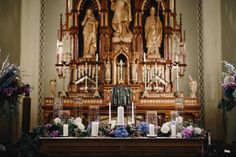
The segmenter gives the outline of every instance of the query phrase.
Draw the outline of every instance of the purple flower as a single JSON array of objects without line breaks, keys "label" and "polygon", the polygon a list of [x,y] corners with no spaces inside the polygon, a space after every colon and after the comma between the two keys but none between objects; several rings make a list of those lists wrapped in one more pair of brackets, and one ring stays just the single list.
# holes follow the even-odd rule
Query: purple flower
[{"label": "purple flower", "polygon": [[48,135],[51,137],[59,137],[60,135],[60,131],[56,130],[57,131],[53,131]]},{"label": "purple flower", "polygon": [[144,133],[148,133],[149,131],[149,126],[147,122],[141,122],[137,127],[138,130]]},{"label": "purple flower", "polygon": [[53,126],[51,124],[47,124],[43,127],[47,128],[45,129],[49,129]]},{"label": "purple flower", "polygon": [[125,127],[123,126],[119,126],[113,131],[115,132],[113,132],[115,137],[127,137],[129,135]]},{"label": "purple flower", "polygon": [[193,131],[189,130],[191,129],[185,128],[182,130],[182,136],[185,138],[191,138],[193,135]]}]

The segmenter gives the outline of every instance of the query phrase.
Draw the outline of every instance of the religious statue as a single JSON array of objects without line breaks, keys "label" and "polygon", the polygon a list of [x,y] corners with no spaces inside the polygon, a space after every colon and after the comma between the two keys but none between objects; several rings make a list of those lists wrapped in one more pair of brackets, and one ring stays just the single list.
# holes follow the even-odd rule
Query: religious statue
[{"label": "religious statue", "polygon": [[124,67],[123,67],[125,64],[122,59],[121,59],[119,63],[118,64],[118,82],[119,84],[123,84],[124,82],[124,77],[123,79],[124,73]]},{"label": "religious statue", "polygon": [[131,68],[132,67],[131,75],[132,74],[131,76],[132,78],[132,82],[135,83],[137,82],[137,71],[138,65],[134,59],[132,62]]},{"label": "religious statue", "polygon": [[114,35],[113,42],[115,38],[123,41],[131,42],[132,36],[132,34],[129,28],[130,24],[131,20],[132,22],[131,9],[130,0],[111,0],[111,10],[114,11],[114,15],[112,21],[112,26],[115,32],[114,31]]},{"label": "religious statue", "polygon": [[86,12],[86,14],[81,24],[83,27],[83,47],[84,45],[83,53],[83,57],[86,58],[91,58],[95,56],[95,53],[97,49],[97,36],[98,22],[95,18],[93,12],[93,10],[89,9]]},{"label": "religious statue", "polygon": [[111,67],[110,60],[108,60],[105,64],[105,80],[107,84],[109,84],[111,80]]},{"label": "religious statue", "polygon": [[149,57],[152,58],[160,58],[159,48],[161,47],[162,39],[162,23],[160,19],[160,17],[155,15],[156,13],[156,9],[153,7],[151,7],[150,12],[150,16],[147,17],[145,24],[145,35],[147,51]]},{"label": "religious statue", "polygon": [[192,98],[196,98],[197,86],[197,81],[195,79],[194,80],[190,74],[189,76],[189,80],[190,94],[191,99]]},{"label": "religious statue", "polygon": [[50,90],[52,97],[56,97],[57,85],[57,84],[56,80],[50,80],[49,84],[50,82]]}]

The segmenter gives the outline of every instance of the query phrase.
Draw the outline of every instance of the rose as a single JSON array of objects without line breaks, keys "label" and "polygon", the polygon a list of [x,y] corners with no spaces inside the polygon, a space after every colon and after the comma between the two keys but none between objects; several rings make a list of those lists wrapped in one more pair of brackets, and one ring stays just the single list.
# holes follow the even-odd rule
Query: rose
[{"label": "rose", "polygon": [[76,121],[75,125],[81,130],[84,130],[85,128],[85,126],[81,123],[77,123]]},{"label": "rose", "polygon": [[112,120],[111,123],[111,129],[114,129],[116,125],[116,120]]},{"label": "rose", "polygon": [[195,128],[194,129],[194,134],[201,135],[202,131],[202,129],[198,127],[197,127]]},{"label": "rose", "polygon": [[77,123],[81,123],[82,125],[82,119],[79,117],[77,117],[75,121]]},{"label": "rose", "polygon": [[162,125],[164,126],[165,125],[170,127],[171,122],[170,124],[170,122],[167,122]]},{"label": "rose", "polygon": [[56,124],[61,124],[61,119],[59,118],[55,118],[54,121],[55,124],[58,125]]},{"label": "rose", "polygon": [[163,125],[161,128],[161,132],[164,134],[166,134],[170,131],[170,127],[167,125]]},{"label": "rose", "polygon": [[192,132],[194,131],[194,130],[193,126],[189,126],[186,128]]}]

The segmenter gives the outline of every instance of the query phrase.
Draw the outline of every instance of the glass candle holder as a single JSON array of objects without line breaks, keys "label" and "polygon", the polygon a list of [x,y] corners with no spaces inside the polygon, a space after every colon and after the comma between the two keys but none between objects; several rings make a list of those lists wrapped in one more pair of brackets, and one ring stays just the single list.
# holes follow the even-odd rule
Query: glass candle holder
[{"label": "glass candle holder", "polygon": [[76,119],[78,117],[82,118],[83,116],[83,109],[82,98],[74,98],[73,101],[73,117]]},{"label": "glass candle holder", "polygon": [[98,123],[99,119],[99,106],[89,106],[89,121],[91,125],[91,122],[97,121]]},{"label": "glass candle holder", "polygon": [[54,99],[53,110],[53,119],[57,118],[58,116],[59,118],[59,110],[63,110],[63,98],[59,98],[55,97]]},{"label": "glass candle holder", "polygon": [[158,122],[157,111],[147,111],[146,114],[147,122],[149,125],[149,135],[152,136],[156,136],[157,134],[158,126]]}]

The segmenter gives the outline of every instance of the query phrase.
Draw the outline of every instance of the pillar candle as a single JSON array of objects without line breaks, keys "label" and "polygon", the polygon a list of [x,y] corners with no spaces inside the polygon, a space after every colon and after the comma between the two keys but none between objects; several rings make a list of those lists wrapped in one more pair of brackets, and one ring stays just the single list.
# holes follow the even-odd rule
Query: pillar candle
[{"label": "pillar candle", "polygon": [[117,124],[120,125],[124,125],[124,107],[120,106],[119,106],[117,110],[118,110],[117,115]]},{"label": "pillar candle", "polygon": [[171,122],[171,135],[172,137],[176,137],[176,126],[175,122]]},{"label": "pillar candle", "polygon": [[111,102],[109,102],[109,124],[111,124]]},{"label": "pillar candle", "polygon": [[149,134],[150,136],[154,136],[155,134],[155,128],[154,124],[149,124]]},{"label": "pillar candle", "polygon": [[98,136],[99,122],[93,122],[91,123],[92,127],[91,126],[92,130],[91,128],[92,132],[91,130],[91,136]]},{"label": "pillar candle", "polygon": [[69,133],[68,124],[63,124],[63,136],[68,136],[69,135],[68,131]]}]

